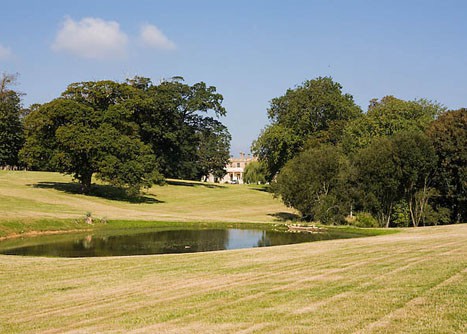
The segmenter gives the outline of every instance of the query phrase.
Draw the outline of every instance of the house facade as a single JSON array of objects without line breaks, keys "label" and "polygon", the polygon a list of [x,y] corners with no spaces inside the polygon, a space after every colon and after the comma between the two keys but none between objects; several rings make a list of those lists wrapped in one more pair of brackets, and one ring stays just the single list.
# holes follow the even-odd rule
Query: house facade
[{"label": "house facade", "polygon": [[245,168],[249,163],[253,161],[257,161],[257,157],[253,157],[249,154],[247,155],[241,151],[239,157],[230,157],[229,162],[225,167],[226,173],[222,179],[216,179],[213,175],[209,175],[207,182],[211,182],[240,184],[244,184],[244,172]]}]

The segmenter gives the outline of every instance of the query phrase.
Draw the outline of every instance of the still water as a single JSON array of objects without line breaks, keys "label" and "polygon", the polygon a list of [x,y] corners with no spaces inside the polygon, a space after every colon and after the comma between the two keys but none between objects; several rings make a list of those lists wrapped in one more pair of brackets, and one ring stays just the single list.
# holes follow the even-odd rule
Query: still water
[{"label": "still water", "polygon": [[0,245],[0,254],[59,257],[87,257],[120,256],[179,253],[187,253],[260,247],[264,247],[332,239],[358,237],[359,235],[352,233],[329,232],[315,233],[292,233],[281,231],[229,228],[231,229],[197,229],[179,230],[149,231],[133,234],[122,234],[121,231],[115,234],[95,235],[91,234],[69,235],[28,238],[23,241],[16,241],[12,244]]}]

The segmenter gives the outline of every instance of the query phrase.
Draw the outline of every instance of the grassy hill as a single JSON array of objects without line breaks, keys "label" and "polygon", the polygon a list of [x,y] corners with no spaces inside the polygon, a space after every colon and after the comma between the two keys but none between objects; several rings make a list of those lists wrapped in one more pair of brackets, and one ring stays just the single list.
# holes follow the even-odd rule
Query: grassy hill
[{"label": "grassy hill", "polygon": [[[258,186],[218,184],[173,180],[168,180],[167,185],[154,187],[147,191],[144,196],[137,201],[127,198],[121,193],[110,187],[98,184],[94,187],[93,196],[86,196],[78,193],[79,187],[71,178],[57,173],[10,171],[0,171],[0,222],[9,221],[10,230],[5,223],[0,224],[0,237],[9,231],[30,229],[34,220],[37,229],[52,228],[72,228],[65,223],[59,224],[57,220],[82,217],[90,211],[95,218],[105,218],[109,220],[122,220],[196,222],[271,222],[279,220],[283,217],[293,216],[293,211]],[[38,219],[47,220],[38,225]]]},{"label": "grassy hill", "polygon": [[[403,230],[399,233],[366,238],[328,241],[264,248],[189,254],[72,259],[6,256],[0,254],[0,333],[124,332],[147,333],[451,333],[467,333],[467,224]],[[293,213],[268,194],[255,187],[232,185],[214,187],[192,182],[171,181],[168,186],[153,188],[139,203],[132,203],[105,186],[97,187],[97,196],[83,196],[75,193],[76,187],[69,183],[70,178],[52,173],[18,172],[0,172],[0,227],[7,233],[41,219],[46,221],[40,228],[54,227],[71,228],[66,222],[89,211],[98,217],[106,216],[111,219],[157,220],[168,221],[266,222]]]}]

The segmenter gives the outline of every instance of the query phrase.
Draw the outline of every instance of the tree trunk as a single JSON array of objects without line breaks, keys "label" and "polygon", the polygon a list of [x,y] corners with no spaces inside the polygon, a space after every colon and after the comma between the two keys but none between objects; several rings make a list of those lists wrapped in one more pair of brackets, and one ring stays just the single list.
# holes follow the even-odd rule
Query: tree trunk
[{"label": "tree trunk", "polygon": [[412,197],[409,197],[408,201],[409,207],[410,216],[412,223],[413,227],[417,227],[417,224],[418,226],[415,210],[416,212],[416,205],[413,204],[413,200]]},{"label": "tree trunk", "polygon": [[389,228],[390,223],[391,219],[391,215],[393,206],[392,202],[389,207],[389,208],[385,224],[386,229],[387,228]]},{"label": "tree trunk", "polygon": [[81,192],[84,194],[89,194],[90,190],[91,190],[92,172],[87,172],[82,174],[79,180],[80,180],[81,186]]}]

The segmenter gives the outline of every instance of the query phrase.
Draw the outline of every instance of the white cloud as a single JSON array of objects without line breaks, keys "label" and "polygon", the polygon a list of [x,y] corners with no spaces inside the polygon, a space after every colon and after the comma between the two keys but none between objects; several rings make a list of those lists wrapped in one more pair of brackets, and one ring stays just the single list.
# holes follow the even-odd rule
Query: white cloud
[{"label": "white cloud", "polygon": [[9,47],[4,47],[1,43],[0,45],[0,60],[6,60],[12,57],[14,55]]},{"label": "white cloud", "polygon": [[155,25],[146,24],[141,27],[140,36],[140,42],[145,46],[160,49],[168,50],[172,50],[176,48],[176,45],[164,35],[162,31],[157,28]]},{"label": "white cloud", "polygon": [[97,18],[87,17],[78,22],[72,19],[67,17],[63,23],[63,25],[58,32],[54,43],[51,48],[56,51],[65,51],[80,57],[92,59],[100,59],[121,58],[125,56],[128,39],[127,35],[121,31],[118,23],[114,21],[107,21]]}]

